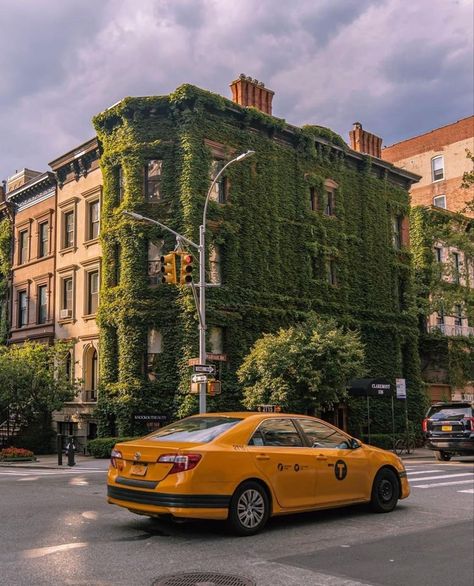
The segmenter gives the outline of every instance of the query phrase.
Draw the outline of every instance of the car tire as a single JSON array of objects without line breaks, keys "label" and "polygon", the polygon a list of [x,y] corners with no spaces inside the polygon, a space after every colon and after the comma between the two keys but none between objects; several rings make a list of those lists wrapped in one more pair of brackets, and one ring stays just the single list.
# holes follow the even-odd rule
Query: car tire
[{"label": "car tire", "polygon": [[393,470],[386,468],[382,468],[375,477],[372,489],[370,505],[373,512],[380,513],[386,513],[390,512],[396,507],[400,494],[400,485],[396,474]]},{"label": "car tire", "polygon": [[258,483],[254,481],[246,481],[240,485],[232,496],[229,509],[228,524],[232,532],[241,536],[248,536],[253,535],[260,531],[265,525],[270,515],[270,503],[269,498],[264,488]]},{"label": "car tire", "polygon": [[450,461],[452,456],[451,455],[450,453],[442,451],[435,451],[434,454],[435,454],[435,458],[439,461]]}]

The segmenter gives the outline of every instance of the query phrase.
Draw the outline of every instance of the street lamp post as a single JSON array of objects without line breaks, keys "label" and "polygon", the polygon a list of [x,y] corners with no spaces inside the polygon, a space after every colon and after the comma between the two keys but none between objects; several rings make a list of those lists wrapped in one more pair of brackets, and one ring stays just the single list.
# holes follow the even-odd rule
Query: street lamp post
[{"label": "street lamp post", "polygon": [[[213,180],[210,186],[205,200],[202,223],[199,227],[199,245],[175,231],[160,222],[133,212],[124,211],[123,213],[136,219],[146,221],[150,223],[156,224],[174,235],[180,240],[197,249],[199,257],[199,283],[196,285],[199,290],[199,303],[196,302],[199,316],[199,363],[205,366],[207,357],[206,348],[206,276],[205,272],[206,266],[205,244],[206,224],[206,220],[208,204],[212,190],[223,172],[232,164],[243,160],[248,157],[253,155],[255,151],[249,150],[226,163]],[[199,383],[199,414],[206,413],[206,390],[207,383]]]}]

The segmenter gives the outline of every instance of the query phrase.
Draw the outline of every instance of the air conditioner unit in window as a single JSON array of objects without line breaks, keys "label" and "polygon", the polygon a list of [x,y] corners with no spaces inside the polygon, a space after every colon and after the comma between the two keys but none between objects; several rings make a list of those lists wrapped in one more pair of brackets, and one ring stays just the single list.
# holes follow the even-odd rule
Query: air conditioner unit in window
[{"label": "air conditioner unit in window", "polygon": [[72,310],[70,309],[61,309],[60,312],[60,319],[66,319],[72,317]]}]

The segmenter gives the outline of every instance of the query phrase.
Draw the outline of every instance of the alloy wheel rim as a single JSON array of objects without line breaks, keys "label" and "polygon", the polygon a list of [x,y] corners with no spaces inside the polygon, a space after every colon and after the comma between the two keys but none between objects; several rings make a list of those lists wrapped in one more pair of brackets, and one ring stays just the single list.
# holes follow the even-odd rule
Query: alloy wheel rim
[{"label": "alloy wheel rim", "polygon": [[237,512],[239,520],[244,527],[251,529],[259,525],[264,517],[265,511],[265,504],[262,495],[257,490],[249,489],[244,491],[240,497],[237,504]]},{"label": "alloy wheel rim", "polygon": [[387,503],[388,502],[392,499],[393,495],[393,488],[392,483],[388,480],[384,479],[380,484],[379,489],[379,494],[382,500]]}]

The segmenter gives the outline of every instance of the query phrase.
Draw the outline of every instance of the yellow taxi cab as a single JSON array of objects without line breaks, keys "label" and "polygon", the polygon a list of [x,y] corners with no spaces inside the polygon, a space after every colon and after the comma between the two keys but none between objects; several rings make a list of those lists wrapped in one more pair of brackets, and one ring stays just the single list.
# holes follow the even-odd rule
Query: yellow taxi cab
[{"label": "yellow taxi cab", "polygon": [[134,513],[156,517],[162,517],[227,520],[234,532],[241,535],[252,535],[262,529],[270,516],[337,507],[360,503],[370,503],[372,510],[381,513],[393,511],[399,499],[408,497],[410,490],[404,465],[395,454],[364,444],[328,423],[313,417],[295,414],[250,412],[211,413],[189,417],[162,428],[140,439],[117,444],[112,451],[108,477],[108,502],[128,509]]}]

